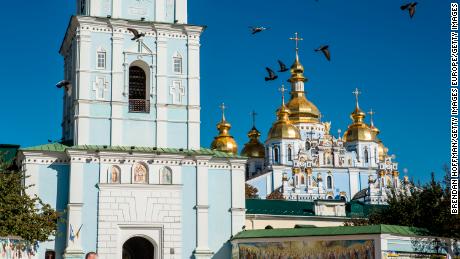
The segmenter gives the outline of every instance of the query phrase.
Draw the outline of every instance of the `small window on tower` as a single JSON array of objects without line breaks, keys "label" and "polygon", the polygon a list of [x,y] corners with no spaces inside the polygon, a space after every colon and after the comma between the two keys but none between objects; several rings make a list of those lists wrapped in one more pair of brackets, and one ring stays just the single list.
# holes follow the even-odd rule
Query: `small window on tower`
[{"label": "small window on tower", "polygon": [[106,67],[106,52],[98,52],[97,55],[97,68],[100,69],[105,69]]},{"label": "small window on tower", "polygon": [[181,74],[182,72],[182,57],[177,53],[173,58],[173,65],[174,73],[176,73]]}]

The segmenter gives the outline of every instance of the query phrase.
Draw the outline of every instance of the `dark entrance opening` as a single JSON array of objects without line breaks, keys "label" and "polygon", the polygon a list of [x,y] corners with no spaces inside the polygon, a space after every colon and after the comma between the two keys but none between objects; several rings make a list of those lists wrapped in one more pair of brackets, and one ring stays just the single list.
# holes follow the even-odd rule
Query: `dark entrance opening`
[{"label": "dark entrance opening", "polygon": [[125,259],[154,259],[154,247],[152,243],[146,239],[141,237],[133,237],[126,241],[123,245],[123,253],[122,258]]}]

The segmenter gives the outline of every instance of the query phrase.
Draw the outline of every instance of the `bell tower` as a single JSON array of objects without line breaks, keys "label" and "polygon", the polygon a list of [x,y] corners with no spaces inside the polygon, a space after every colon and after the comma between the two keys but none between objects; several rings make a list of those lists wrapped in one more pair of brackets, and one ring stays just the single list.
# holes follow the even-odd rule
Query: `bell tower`
[{"label": "bell tower", "polygon": [[142,146],[153,147],[195,149],[200,149],[200,69],[200,37],[204,27],[187,24],[187,0],[77,0],[76,16],[72,17],[59,53],[64,57],[64,89],[63,141],[75,145]]},{"label": "bell tower", "polygon": [[77,15],[85,16],[106,17],[111,17],[119,19],[136,20],[140,20],[156,22],[178,23],[185,24],[187,23],[187,0],[77,0]]}]

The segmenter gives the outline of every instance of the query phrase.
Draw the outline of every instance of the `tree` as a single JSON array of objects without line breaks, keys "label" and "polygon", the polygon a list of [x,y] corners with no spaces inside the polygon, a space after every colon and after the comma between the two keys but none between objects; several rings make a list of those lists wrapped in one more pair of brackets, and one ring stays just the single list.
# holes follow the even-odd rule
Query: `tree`
[{"label": "tree", "polygon": [[24,186],[25,175],[14,167],[0,161],[0,236],[6,237],[10,236],[19,237],[23,240],[32,243],[39,241],[46,241],[51,236],[56,234],[57,224],[60,215],[48,204],[45,204],[38,196],[31,197],[26,194],[26,190],[31,186]]},{"label": "tree", "polygon": [[[388,206],[371,212],[368,219],[353,219],[345,223],[347,225],[363,225],[388,224],[415,227],[426,230],[425,236],[428,235],[438,237],[445,237],[449,241],[448,248],[450,254],[454,256],[453,250],[459,251],[454,246],[460,238],[460,215],[456,215],[450,214],[450,203],[451,199],[450,184],[450,171],[448,167],[444,166],[445,177],[443,181],[439,181],[435,179],[434,173],[432,173],[430,182],[416,186],[413,183],[409,193],[403,192],[398,192],[392,188],[388,195]],[[432,239],[432,248],[439,247],[439,239]]]},{"label": "tree", "polygon": [[249,184],[246,183],[245,186],[245,195],[246,199],[257,199],[258,197],[258,189]]},{"label": "tree", "polygon": [[283,193],[279,190],[281,189],[279,188],[275,190],[266,197],[266,199],[273,200],[285,200]]}]

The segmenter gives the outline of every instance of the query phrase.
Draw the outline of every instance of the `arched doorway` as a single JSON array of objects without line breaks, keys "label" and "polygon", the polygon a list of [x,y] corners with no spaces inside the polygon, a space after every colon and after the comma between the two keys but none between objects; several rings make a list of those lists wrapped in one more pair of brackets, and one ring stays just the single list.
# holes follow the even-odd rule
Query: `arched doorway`
[{"label": "arched doorway", "polygon": [[122,258],[125,259],[154,259],[154,247],[152,243],[146,239],[141,237],[133,237],[129,239],[123,244],[123,253]]}]

